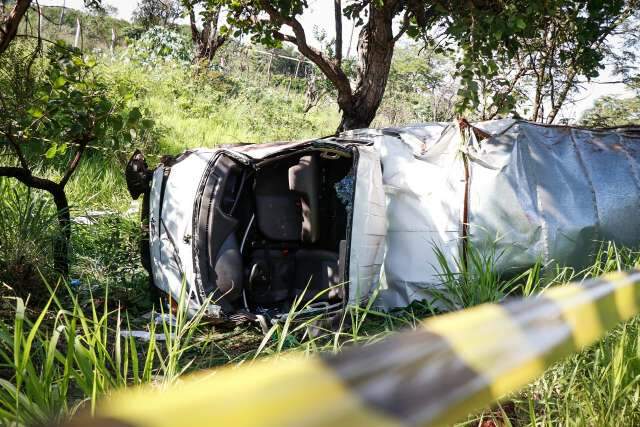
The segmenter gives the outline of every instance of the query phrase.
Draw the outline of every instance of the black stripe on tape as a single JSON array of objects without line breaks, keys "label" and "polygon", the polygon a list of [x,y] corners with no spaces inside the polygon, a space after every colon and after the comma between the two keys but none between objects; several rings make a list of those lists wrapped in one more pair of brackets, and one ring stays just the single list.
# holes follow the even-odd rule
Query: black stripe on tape
[{"label": "black stripe on tape", "polygon": [[444,338],[437,334],[423,329],[420,329],[392,336],[378,343],[359,349],[346,350],[339,354],[330,356],[323,356],[324,362],[334,371],[347,387],[373,408],[400,420],[407,425],[422,424],[432,419],[463,398],[491,400],[488,380],[465,363]]}]

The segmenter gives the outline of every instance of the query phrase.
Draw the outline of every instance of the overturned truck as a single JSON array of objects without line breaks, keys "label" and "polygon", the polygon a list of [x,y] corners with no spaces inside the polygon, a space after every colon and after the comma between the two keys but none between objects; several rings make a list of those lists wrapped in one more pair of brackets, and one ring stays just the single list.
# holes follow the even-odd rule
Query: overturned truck
[{"label": "overturned truck", "polygon": [[546,266],[557,264],[580,269],[590,264],[602,240],[635,247],[640,240],[640,128],[592,129],[545,125],[520,120],[506,119],[479,123],[432,123],[398,128],[353,130],[334,137],[295,143],[278,143],[189,150],[176,157],[165,157],[154,170],[148,170],[141,153],[136,152],[127,166],[127,182],[133,198],[143,195],[143,259],[154,286],[175,298],[186,297],[192,314],[201,309],[215,318],[275,320],[293,310],[308,314],[339,313],[347,304],[362,304],[376,291],[376,305],[384,309],[406,306],[413,301],[427,299],[441,284],[440,264],[444,261],[454,269],[463,267],[470,247],[474,250],[501,254],[494,267],[503,274],[513,274],[540,262]]}]

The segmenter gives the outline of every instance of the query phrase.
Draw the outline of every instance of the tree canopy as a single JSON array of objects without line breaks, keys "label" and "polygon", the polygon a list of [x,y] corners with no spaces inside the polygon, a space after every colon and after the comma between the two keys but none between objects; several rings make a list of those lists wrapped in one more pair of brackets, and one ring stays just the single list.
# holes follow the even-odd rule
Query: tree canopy
[{"label": "tree canopy", "polygon": [[175,0],[140,0],[133,14],[134,22],[140,25],[146,29],[156,26],[166,26],[174,23],[176,19],[180,17],[181,13],[180,4]]},{"label": "tree canopy", "polygon": [[[219,30],[219,23],[222,10],[222,6],[210,0],[182,0],[182,5],[186,12],[189,18],[189,24],[191,32],[192,41],[196,49],[196,55],[198,59],[205,59],[210,61],[214,56],[217,51],[228,39],[228,32],[222,33]],[[199,14],[202,24],[202,29],[198,28],[197,15],[196,9],[199,9]]]},{"label": "tree canopy", "polygon": [[[16,43],[0,56],[0,150],[9,157],[0,167],[0,177],[14,178],[31,188],[39,189],[50,193],[56,206],[61,238],[55,252],[55,268],[65,276],[68,272],[68,245],[70,237],[70,213],[65,187],[77,170],[87,151],[100,145],[100,149],[113,150],[133,140],[151,125],[150,121],[142,119],[142,112],[137,108],[128,109],[128,104],[133,95],[128,94],[118,95],[96,72],[97,61],[60,41],[43,49],[33,47],[33,43],[24,44]],[[59,165],[54,176],[39,176],[41,161]]]},{"label": "tree canopy", "polygon": [[[307,0],[249,0],[240,2],[233,0],[212,0],[217,4],[229,8],[227,20],[236,35],[247,34],[256,42],[272,46],[285,42],[293,43],[302,54],[317,65],[337,89],[339,105],[343,112],[342,129],[366,126],[371,122],[380,104],[388,77],[395,43],[404,35],[419,40],[441,52],[458,52],[457,75],[461,81],[458,112],[478,107],[481,90],[477,80],[498,77],[502,61],[513,61],[533,53],[543,43],[547,48],[547,54],[555,57],[554,64],[563,66],[569,75],[580,75],[590,78],[597,76],[604,55],[598,48],[604,40],[637,4],[637,0],[566,0],[500,1],[478,0],[464,3],[448,0],[421,1],[409,0],[355,0],[343,5],[340,0],[335,1],[335,28],[340,36],[343,18],[352,19],[360,30],[357,43],[358,59],[356,77],[353,85],[342,68],[342,39],[336,36],[333,53],[324,52],[312,46],[299,18],[309,6]],[[543,69],[552,61],[539,55],[527,58],[533,65],[528,68],[538,73],[545,84],[553,84]],[[512,104],[511,98],[497,99],[506,106]]]},{"label": "tree canopy", "polygon": [[[636,11],[637,1],[619,2],[567,1],[558,3],[557,8],[547,10],[534,7],[536,3],[528,4],[532,11],[527,17],[504,22],[498,17],[484,18],[485,26],[475,39],[464,38],[462,44],[463,56],[458,64],[462,86],[460,99],[462,108],[476,108],[482,103],[482,119],[489,119],[498,114],[510,111],[525,99],[530,99],[530,107],[527,114],[531,120],[552,123],[556,119],[561,108],[580,83],[597,77],[604,66],[604,57],[611,54],[611,46],[606,42]],[[516,30],[509,38],[502,38],[504,25],[509,26],[509,21]],[[477,38],[480,42],[474,43]]]}]

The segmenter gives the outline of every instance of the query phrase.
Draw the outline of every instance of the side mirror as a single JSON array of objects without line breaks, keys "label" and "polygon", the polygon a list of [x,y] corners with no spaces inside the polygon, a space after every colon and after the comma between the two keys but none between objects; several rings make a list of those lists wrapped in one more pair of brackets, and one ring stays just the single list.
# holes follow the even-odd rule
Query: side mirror
[{"label": "side mirror", "polygon": [[148,191],[150,182],[152,177],[152,171],[149,170],[143,154],[141,151],[136,149],[129,160],[126,167],[125,172],[126,181],[128,190],[131,196],[134,200],[138,199],[140,195]]}]

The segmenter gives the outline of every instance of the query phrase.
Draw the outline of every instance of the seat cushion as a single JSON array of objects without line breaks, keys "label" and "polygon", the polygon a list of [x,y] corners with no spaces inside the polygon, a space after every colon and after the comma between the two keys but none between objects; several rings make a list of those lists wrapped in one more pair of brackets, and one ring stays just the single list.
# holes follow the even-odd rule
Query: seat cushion
[{"label": "seat cushion", "polygon": [[277,241],[299,241],[302,227],[302,219],[301,207],[298,195],[289,189],[288,172],[290,164],[285,164],[268,167],[257,172],[255,180],[255,194],[257,225],[260,232],[266,239]]},{"label": "seat cushion", "polygon": [[308,301],[312,299],[319,293],[331,287],[335,288],[325,293],[316,301],[324,301],[342,296],[339,275],[338,254],[333,252],[323,250],[301,249],[296,252],[295,281],[295,285],[294,292],[296,296],[304,294],[303,301]]},{"label": "seat cushion", "polygon": [[284,301],[289,297],[291,284],[294,279],[295,269],[295,257],[287,251],[268,249],[259,249],[252,253],[248,271],[247,272],[248,276],[247,280],[249,293],[253,302],[262,305],[271,305]]}]

